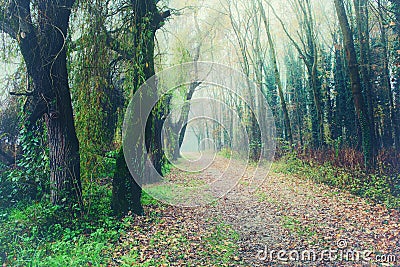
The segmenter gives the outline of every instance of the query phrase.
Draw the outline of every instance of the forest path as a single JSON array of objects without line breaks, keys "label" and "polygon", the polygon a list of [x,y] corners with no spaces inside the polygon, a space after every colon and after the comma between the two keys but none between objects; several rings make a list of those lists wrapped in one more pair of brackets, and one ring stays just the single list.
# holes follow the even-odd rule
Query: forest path
[{"label": "forest path", "polygon": [[[175,206],[163,205],[148,206],[146,209],[147,217],[135,217],[133,230],[122,238],[121,244],[128,244],[125,251],[120,249],[118,254],[132,253],[132,249],[140,252],[140,260],[144,263],[160,257],[169,257],[167,266],[400,266],[400,217],[398,212],[386,209],[383,205],[367,203],[367,201],[340,190],[316,183],[301,177],[281,173],[287,166],[283,163],[274,163],[270,172],[266,168],[264,174],[268,173],[262,186],[255,193],[250,193],[248,189],[248,180],[254,168],[238,160],[232,160],[229,170],[230,175],[240,174],[247,170],[235,188],[217,202],[197,208],[183,208]],[[201,172],[186,175],[174,169],[167,178],[172,180],[209,181],[213,177],[218,176],[227,165],[229,160],[218,155],[211,166]],[[223,255],[231,243],[239,250],[239,257],[231,255],[221,263],[209,262],[215,253]],[[267,252],[285,250],[287,254],[280,254],[284,259],[293,256],[293,260],[277,261],[277,252],[273,253],[273,259],[258,253],[266,248]],[[306,252],[315,253],[316,260],[308,261],[298,261]],[[333,250],[332,256],[339,256],[336,260],[320,262],[321,256],[327,258],[329,254],[323,250]],[[376,260],[377,254],[388,257],[382,260],[382,264],[378,264],[380,259]],[[370,258],[372,263],[361,262],[364,257]],[[234,239],[229,228],[240,236]],[[221,237],[221,227],[228,233]],[[139,245],[132,248],[132,239]],[[175,244],[184,237],[185,243]],[[364,255],[364,251],[373,251]],[[397,258],[388,258],[391,254]]]},{"label": "forest path", "polygon": [[[398,212],[386,209],[383,205],[369,203],[364,199],[352,195],[346,192],[291,175],[285,175],[279,172],[279,166],[273,166],[261,187],[254,193],[248,192],[246,179],[253,173],[254,168],[238,160],[233,160],[229,168],[231,172],[235,169],[240,173],[247,168],[243,178],[234,189],[216,204],[198,209],[193,214],[205,218],[220,218],[241,235],[238,243],[244,264],[248,266],[266,266],[271,265],[280,266],[285,265],[304,266],[306,262],[295,261],[268,263],[270,259],[263,260],[264,253],[257,255],[260,250],[274,251],[283,250],[289,251],[294,250],[300,253],[300,259],[302,251],[313,250],[317,252],[317,259],[321,258],[322,250],[339,250],[333,256],[338,255],[339,260],[324,263],[311,261],[306,265],[325,266],[363,266],[362,258],[370,258],[374,264],[379,262],[375,256],[380,255],[387,257],[396,255],[397,263],[393,262],[394,258],[380,259],[385,265],[389,263],[395,266],[400,266],[400,217]],[[199,174],[200,178],[215,173],[227,164],[228,159],[217,157],[216,162],[203,172]],[[350,255],[340,258],[341,253],[347,254],[347,250],[354,253],[360,252],[360,260]],[[364,255],[364,251],[372,252]],[[274,261],[278,257],[275,252]],[[287,253],[283,258],[289,258]],[[291,255],[296,258],[296,254]]]},{"label": "forest path", "polygon": [[[386,209],[383,205],[367,203],[365,199],[360,198],[343,191],[313,182],[304,178],[280,173],[279,168],[285,168],[284,163],[283,166],[273,166],[262,186],[254,193],[249,193],[244,182],[240,183],[220,204],[209,210],[211,216],[218,213],[239,232],[241,237],[239,242],[243,259],[249,266],[266,266],[268,261],[257,260],[257,252],[266,248],[269,252],[276,250],[296,251],[300,253],[306,250],[314,250],[319,253],[325,250],[338,250],[333,256],[340,255],[342,250],[345,255],[347,251],[358,252],[370,251],[374,253],[366,255],[375,264],[381,260],[384,265],[390,263],[394,266],[400,266],[400,219],[399,212]],[[362,261],[352,260],[351,256],[343,255],[343,261],[328,263],[308,262],[308,265],[323,266],[363,266]],[[284,264],[304,266],[306,262],[290,261]],[[238,168],[244,168],[243,163],[237,161],[232,165]],[[394,258],[384,259],[391,256],[395,256],[398,262],[393,262]],[[382,259],[376,259],[376,255],[383,255]],[[288,253],[282,257],[288,259]],[[274,261],[278,257],[275,252]],[[276,263],[279,267],[283,262]],[[360,259],[365,255],[361,254]],[[291,255],[296,258],[296,254]]]}]

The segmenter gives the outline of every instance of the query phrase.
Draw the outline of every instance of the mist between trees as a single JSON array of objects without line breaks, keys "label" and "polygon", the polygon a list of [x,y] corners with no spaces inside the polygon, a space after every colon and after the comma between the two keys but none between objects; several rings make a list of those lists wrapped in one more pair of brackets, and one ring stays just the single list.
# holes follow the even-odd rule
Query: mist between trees
[{"label": "mist between trees", "polygon": [[[230,1],[91,1],[15,1],[1,1],[0,26],[2,33],[2,61],[7,72],[2,75],[2,88],[10,94],[1,104],[0,138],[1,142],[0,157],[3,176],[14,177],[24,185],[13,197],[21,199],[21,191],[39,199],[45,196],[54,204],[84,213],[83,189],[100,176],[112,177],[112,208],[117,215],[143,212],[140,202],[141,190],[129,171],[123,153],[122,125],[126,107],[140,86],[156,73],[178,64],[207,61],[225,64],[243,73],[250,83],[237,89],[250,97],[252,103],[245,103],[233,96],[234,92],[210,90],[195,71],[191,81],[172,92],[161,95],[146,121],[144,141],[152,165],[159,174],[164,174],[170,161],[180,158],[181,147],[191,150],[212,149],[242,154],[248,150],[250,160],[257,161],[264,145],[261,130],[268,128],[268,109],[273,116],[276,128],[277,158],[289,153],[308,161],[329,162],[336,166],[372,173],[388,174],[387,183],[393,193],[399,190],[398,180],[400,139],[399,107],[400,7],[396,1],[378,0],[345,0]],[[191,100],[205,96],[217,99],[240,115],[237,120],[230,119],[226,110],[210,110],[225,126],[209,123],[189,127]],[[178,133],[169,141],[167,149],[161,133],[167,120],[170,130]],[[148,161],[137,158],[136,169],[146,171]],[[248,143],[244,142],[242,131],[237,130],[240,123],[248,136]],[[147,93],[149,97],[160,94],[159,88]],[[200,142],[206,138],[214,140],[211,145]]]}]

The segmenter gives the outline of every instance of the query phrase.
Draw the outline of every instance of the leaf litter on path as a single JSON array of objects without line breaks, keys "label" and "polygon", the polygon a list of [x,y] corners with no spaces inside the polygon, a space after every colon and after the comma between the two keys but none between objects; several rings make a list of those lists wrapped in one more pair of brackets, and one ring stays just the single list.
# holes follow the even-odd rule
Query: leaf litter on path
[{"label": "leaf litter on path", "polygon": [[[250,193],[246,188],[248,184],[246,180],[251,178],[254,166],[248,166],[236,159],[230,168],[237,168],[239,173],[246,169],[244,177],[235,188],[217,202],[199,208],[183,208],[159,204],[146,207],[148,213],[143,217],[134,217],[131,222],[130,230],[122,236],[118,245],[119,250],[115,252],[113,265],[154,266],[212,266],[400,266],[400,219],[399,212],[387,209],[383,205],[367,203],[366,200],[324,185],[316,184],[312,181],[291,175],[286,175],[272,170],[267,176],[262,186],[254,193]],[[217,157],[217,162],[204,171],[190,175],[201,179],[218,173],[218,167],[226,165],[227,158]],[[342,255],[336,259],[321,261],[319,255],[325,250],[337,251],[332,255]],[[314,260],[301,261],[301,253],[315,251],[318,257]],[[362,262],[364,251],[371,251],[371,262]],[[174,171],[170,175],[176,179],[185,180],[184,174]],[[378,255],[386,256],[386,261],[375,261]],[[285,255],[278,261],[278,251],[286,251]],[[352,258],[352,253],[360,253],[360,259]],[[290,255],[293,259],[289,259],[289,252],[295,253]],[[271,251],[273,257],[269,258]]]}]

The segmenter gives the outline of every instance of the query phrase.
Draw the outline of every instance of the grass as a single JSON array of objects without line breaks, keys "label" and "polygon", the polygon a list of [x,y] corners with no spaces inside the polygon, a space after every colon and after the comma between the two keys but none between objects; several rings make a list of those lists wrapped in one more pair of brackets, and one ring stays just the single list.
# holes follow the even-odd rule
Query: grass
[{"label": "grass", "polygon": [[234,152],[231,149],[227,148],[223,148],[218,154],[223,157],[227,159],[231,159],[233,155]]},{"label": "grass", "polygon": [[323,165],[303,161],[293,156],[288,155],[273,164],[273,171],[279,173],[293,175],[297,175],[304,178],[313,180],[314,182],[321,183],[337,188],[341,190],[346,190],[353,194],[367,199],[371,201],[385,204],[387,208],[400,209],[400,196],[392,193],[388,182],[388,178],[384,175],[371,174],[369,175],[365,173],[361,170],[357,171],[349,171],[345,169],[336,167],[328,163],[322,164]]},{"label": "grass", "polygon": [[205,240],[209,246],[209,250],[204,252],[202,256],[209,257],[212,255],[216,255],[216,263],[227,264],[231,263],[233,258],[234,262],[239,260],[237,250],[238,252],[238,247],[237,242],[239,239],[238,233],[233,230],[229,225],[222,223],[218,223],[212,231],[212,235]]},{"label": "grass", "polygon": [[279,203],[271,197],[270,197],[268,193],[259,189],[259,190],[256,191],[256,196],[259,202],[266,202],[277,205],[281,204]]},{"label": "grass", "polygon": [[[89,196],[86,192],[85,199],[90,198],[90,208],[83,217],[70,218],[56,207],[44,202],[26,202],[7,209],[2,209],[0,219],[0,264],[7,266],[107,266],[111,264],[122,266],[170,266],[171,262],[186,261],[194,247],[192,242],[183,233],[178,221],[169,227],[176,229],[173,233],[165,227],[166,222],[163,217],[163,210],[167,207],[143,192],[142,202],[147,212],[146,216],[142,217],[129,216],[119,220],[113,217],[110,208],[110,199],[111,191],[108,185],[93,185]],[[192,263],[186,266],[198,266],[198,261],[205,266],[228,266],[237,256],[236,234],[229,226],[219,223],[204,232],[195,233],[201,241],[195,251],[196,257],[192,258]],[[156,252],[158,249],[160,257],[148,257],[148,261],[142,261],[144,251]],[[135,238],[129,237],[136,232]],[[128,240],[126,244],[119,241]]]},{"label": "grass", "polygon": [[121,223],[111,217],[108,199],[109,193],[105,188],[99,187],[96,192],[92,195],[93,201],[91,208],[82,218],[70,218],[60,209],[47,203],[40,202],[21,203],[17,206],[4,211],[7,215],[0,220],[0,253],[3,263],[7,258],[7,264],[14,266],[82,266],[90,263],[96,266],[106,263],[106,251],[108,244],[116,241],[122,230]]},{"label": "grass", "polygon": [[[228,226],[222,223],[218,223],[210,229],[210,231],[205,232],[189,233],[195,236],[197,241],[190,240],[185,233],[177,231],[172,227],[169,229],[159,229],[150,236],[147,244],[143,245],[137,244],[126,254],[120,258],[119,263],[120,266],[215,266],[232,266],[232,262],[239,262],[238,249],[236,243],[238,239],[238,235]],[[146,232],[143,229],[138,231]],[[149,256],[149,250],[152,254]]]},{"label": "grass", "polygon": [[161,201],[162,202],[174,205],[183,206],[196,206],[202,203],[210,203],[216,200],[216,197],[212,195],[209,191],[210,185],[202,183],[204,181],[194,180],[192,182],[188,182],[183,185],[181,184],[155,184],[146,186],[142,189],[148,194]]},{"label": "grass", "polygon": [[292,216],[284,216],[281,218],[281,222],[284,228],[285,228],[301,237],[305,237],[310,238],[317,234],[316,233],[316,232],[311,230],[311,228],[307,226],[302,225],[302,224],[299,220]]}]

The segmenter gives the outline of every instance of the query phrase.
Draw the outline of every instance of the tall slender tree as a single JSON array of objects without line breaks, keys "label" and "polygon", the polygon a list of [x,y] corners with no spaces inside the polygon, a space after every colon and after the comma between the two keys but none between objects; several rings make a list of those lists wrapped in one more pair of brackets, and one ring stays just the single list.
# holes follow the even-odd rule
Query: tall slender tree
[{"label": "tall slender tree", "polygon": [[278,91],[279,96],[284,118],[285,132],[285,136],[288,142],[292,145],[293,144],[292,129],[288,110],[286,102],[284,93],[277,61],[275,45],[271,35],[269,23],[265,13],[264,7],[263,6],[261,0],[259,0],[259,6],[261,14],[264,24],[267,35],[270,50],[270,54],[273,67],[275,80]]},{"label": "tall slender tree", "polygon": [[319,80],[318,65],[318,47],[316,38],[317,34],[315,28],[315,22],[312,11],[310,0],[292,0],[293,9],[296,10],[296,15],[301,26],[301,30],[300,41],[296,41],[281,18],[276,12],[273,6],[268,2],[266,2],[271,9],[274,15],[278,20],[290,41],[296,49],[304,63],[307,69],[309,86],[311,90],[310,95],[310,99],[312,103],[310,106],[312,127],[313,141],[314,147],[318,147],[324,144],[324,114],[321,93],[321,85]]},{"label": "tall slender tree", "polygon": [[368,115],[368,119],[371,123],[371,142],[375,142],[375,135],[374,124],[375,126],[374,106],[373,99],[374,99],[371,82],[370,45],[369,23],[368,0],[353,0],[354,5],[356,22],[357,28],[357,34],[359,46],[360,64],[360,70],[363,88],[364,96],[367,107]]},{"label": "tall slender tree", "polygon": [[[391,9],[394,14],[394,20],[392,24],[393,25],[394,33],[396,38],[394,44],[393,50],[394,56],[393,62],[394,68],[393,67],[394,74],[393,72],[394,78],[393,76],[394,85],[393,85],[396,95],[400,95],[400,36],[400,3],[396,0],[391,0],[392,5]],[[394,105],[394,111],[393,115],[395,128],[395,141],[397,150],[400,150],[400,101],[399,97],[396,97]]]},{"label": "tall slender tree", "polygon": [[374,160],[374,145],[371,138],[371,129],[372,127],[371,122],[368,118],[368,112],[364,100],[362,92],[361,78],[360,77],[357,56],[354,44],[353,33],[349,24],[343,0],[335,0],[334,2],[341,30],[342,30],[348,65],[349,75],[351,82],[351,88],[353,96],[354,104],[361,127],[362,133],[362,144],[364,155],[365,166],[370,169]]}]

